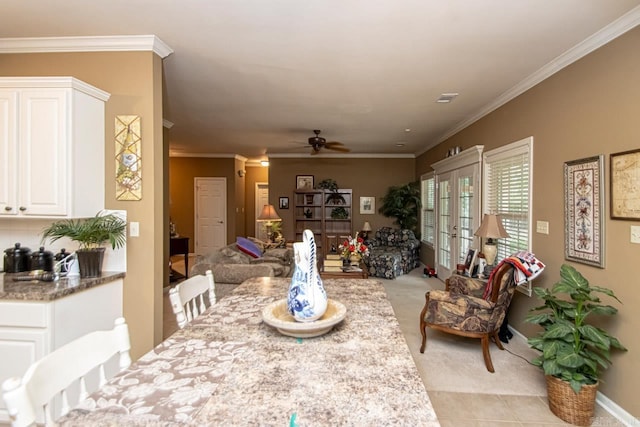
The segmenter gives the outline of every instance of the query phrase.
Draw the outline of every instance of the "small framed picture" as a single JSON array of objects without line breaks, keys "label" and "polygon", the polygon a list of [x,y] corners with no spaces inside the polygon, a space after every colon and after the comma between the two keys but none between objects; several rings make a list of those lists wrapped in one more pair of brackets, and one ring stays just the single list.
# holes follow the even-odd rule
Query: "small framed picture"
[{"label": "small framed picture", "polygon": [[471,277],[473,274],[474,266],[475,264],[478,251],[472,248],[470,248],[467,253],[465,260],[465,270],[467,275]]},{"label": "small framed picture", "polygon": [[314,188],[314,176],[312,175],[296,175],[296,189],[309,190],[310,190]]},{"label": "small framed picture", "polygon": [[289,209],[289,198],[287,197],[280,197],[279,200],[279,208],[282,209]]},{"label": "small framed picture", "polygon": [[374,214],[375,212],[375,198],[373,197],[360,197],[360,214]]},{"label": "small framed picture", "polygon": [[640,221],[640,189],[637,184],[640,173],[640,148],[628,151],[610,154],[610,185],[611,189],[610,206],[610,215],[612,219]]}]

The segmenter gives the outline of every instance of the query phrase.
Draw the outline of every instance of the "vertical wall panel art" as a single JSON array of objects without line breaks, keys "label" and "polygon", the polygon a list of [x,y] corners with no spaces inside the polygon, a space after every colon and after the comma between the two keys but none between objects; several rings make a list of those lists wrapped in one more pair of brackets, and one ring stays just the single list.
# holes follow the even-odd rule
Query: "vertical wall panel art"
[{"label": "vertical wall panel art", "polygon": [[134,201],[141,200],[142,196],[142,176],[140,124],[140,116],[128,115],[121,115],[115,117],[115,152],[116,174],[116,199],[124,201]]}]

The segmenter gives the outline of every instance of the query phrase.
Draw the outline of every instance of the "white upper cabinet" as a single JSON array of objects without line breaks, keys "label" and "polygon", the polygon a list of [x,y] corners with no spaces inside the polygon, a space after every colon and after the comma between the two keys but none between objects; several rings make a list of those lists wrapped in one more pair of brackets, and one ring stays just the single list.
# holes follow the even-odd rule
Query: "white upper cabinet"
[{"label": "white upper cabinet", "polygon": [[0,78],[0,168],[0,215],[23,217],[81,217],[92,216],[104,208],[105,164],[105,130],[104,103],[109,98],[109,94],[72,77]]}]

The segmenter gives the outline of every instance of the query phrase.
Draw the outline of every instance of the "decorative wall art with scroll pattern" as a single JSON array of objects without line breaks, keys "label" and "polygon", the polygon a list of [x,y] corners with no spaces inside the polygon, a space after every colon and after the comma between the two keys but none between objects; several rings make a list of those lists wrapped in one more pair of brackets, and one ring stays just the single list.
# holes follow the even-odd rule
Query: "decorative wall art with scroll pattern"
[{"label": "decorative wall art with scroll pattern", "polygon": [[576,160],[564,163],[565,205],[565,259],[604,268],[604,241],[603,214],[604,210],[603,183],[603,155]]},{"label": "decorative wall art with scroll pattern", "polygon": [[138,201],[142,199],[142,172],[141,149],[141,131],[140,116],[130,115],[120,115],[115,117],[115,156],[116,178],[116,199],[123,201]]}]

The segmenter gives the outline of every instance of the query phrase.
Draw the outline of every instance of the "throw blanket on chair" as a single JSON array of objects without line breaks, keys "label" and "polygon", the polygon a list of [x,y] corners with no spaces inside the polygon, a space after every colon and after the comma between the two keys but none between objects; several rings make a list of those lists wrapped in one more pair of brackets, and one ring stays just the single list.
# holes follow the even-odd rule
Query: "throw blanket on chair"
[{"label": "throw blanket on chair", "polygon": [[516,286],[532,280],[535,278],[544,270],[545,266],[541,261],[536,258],[534,254],[527,251],[519,251],[501,261],[496,268],[494,268],[488,280],[487,285],[483,294],[483,298],[487,299],[491,293],[494,272],[504,263],[511,264],[514,268],[514,281]]}]

